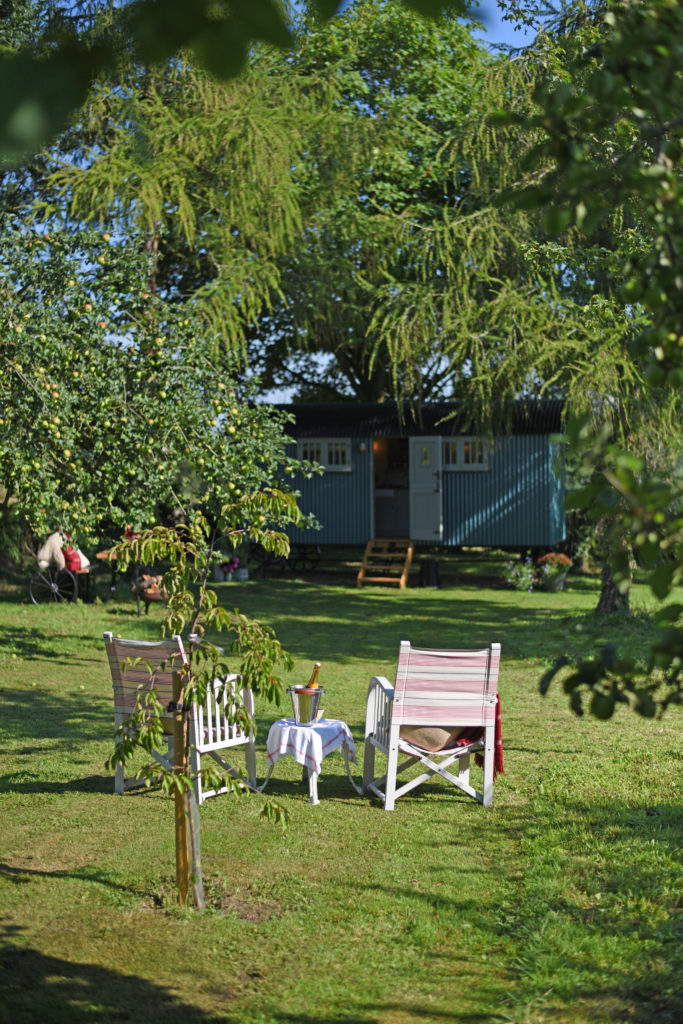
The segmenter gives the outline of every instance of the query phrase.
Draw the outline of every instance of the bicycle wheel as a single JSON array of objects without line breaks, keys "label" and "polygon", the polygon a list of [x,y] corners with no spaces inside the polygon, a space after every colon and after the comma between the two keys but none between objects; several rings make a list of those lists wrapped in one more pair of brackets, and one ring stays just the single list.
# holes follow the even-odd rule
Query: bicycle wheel
[{"label": "bicycle wheel", "polygon": [[76,575],[67,569],[56,569],[51,566],[46,569],[40,570],[30,578],[29,591],[31,599],[34,604],[40,604],[50,602],[68,602],[75,601],[78,595],[78,581]]},{"label": "bicycle wheel", "polygon": [[319,545],[299,544],[297,545],[292,545],[288,561],[288,566],[292,572],[307,572],[312,571],[318,566],[322,553]]},{"label": "bicycle wheel", "polygon": [[251,546],[249,558],[249,564],[254,566],[254,575],[258,575],[264,579],[268,576],[282,577],[287,563],[283,557],[276,556],[271,552],[267,551],[261,545],[255,544]]}]

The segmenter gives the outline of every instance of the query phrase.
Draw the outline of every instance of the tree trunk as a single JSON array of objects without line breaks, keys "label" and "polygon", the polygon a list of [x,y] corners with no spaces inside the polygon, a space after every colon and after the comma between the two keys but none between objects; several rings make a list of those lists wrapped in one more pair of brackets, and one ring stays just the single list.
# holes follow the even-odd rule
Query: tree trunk
[{"label": "tree trunk", "polygon": [[[187,905],[189,891],[191,885],[194,906],[201,909],[205,906],[201,873],[199,816],[193,791],[176,787],[175,796],[176,880],[179,904],[183,907]],[[189,734],[187,712],[183,709],[185,701],[185,679],[181,673],[176,672],[173,676],[174,724],[174,769],[177,774],[187,777],[189,773]]]},{"label": "tree trunk", "polygon": [[600,614],[610,614],[629,611],[630,583],[628,588],[624,593],[619,590],[614,580],[609,559],[603,565],[600,596],[596,610]]}]

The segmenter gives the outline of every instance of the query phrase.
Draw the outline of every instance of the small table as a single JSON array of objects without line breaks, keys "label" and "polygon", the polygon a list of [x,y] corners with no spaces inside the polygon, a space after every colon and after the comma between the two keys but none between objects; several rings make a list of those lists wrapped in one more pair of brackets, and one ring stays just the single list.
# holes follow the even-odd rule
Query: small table
[{"label": "small table", "polygon": [[349,766],[349,760],[357,763],[355,742],[348,726],[344,721],[324,718],[309,724],[297,724],[294,718],[285,718],[277,721],[271,726],[267,741],[267,755],[268,773],[264,782],[258,789],[262,791],[270,779],[275,763],[283,756],[290,755],[304,767],[304,779],[308,774],[309,790],[309,803],[315,805],[319,804],[317,784],[323,758],[340,747],[344,757],[348,778],[355,791],[361,795],[362,790],[352,779]]}]

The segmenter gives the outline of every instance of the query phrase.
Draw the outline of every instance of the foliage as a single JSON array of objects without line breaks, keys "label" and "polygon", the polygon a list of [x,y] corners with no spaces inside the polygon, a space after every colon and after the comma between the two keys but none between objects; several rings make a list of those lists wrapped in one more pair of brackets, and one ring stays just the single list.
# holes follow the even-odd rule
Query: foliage
[{"label": "foliage", "polygon": [[[256,42],[284,48],[291,44],[293,36],[288,4],[272,0],[237,0],[218,4],[203,0],[178,0],[161,4],[156,0],[136,0],[118,5],[103,2],[70,4],[57,1],[36,3],[34,16],[28,18],[31,38],[25,42],[25,34],[16,40],[8,33],[5,53],[0,61],[0,160],[18,162],[51,140],[85,101],[94,81],[115,69],[124,53],[138,64],[147,66],[174,60],[183,49],[212,74],[222,79],[232,78],[244,68],[250,50]],[[447,5],[462,13],[462,0],[410,0],[410,6],[432,15]],[[311,0],[320,18],[330,18],[340,5],[336,0]],[[17,40],[23,44],[15,50]]]},{"label": "foliage", "polygon": [[[603,25],[591,46],[577,56],[566,81],[548,80],[538,96],[542,111],[531,125],[543,132],[534,158],[545,173],[519,199],[526,206],[545,206],[548,230],[593,231],[619,203],[639,221],[642,243],[626,259],[620,300],[626,315],[641,310],[628,339],[629,351],[654,396],[664,396],[678,412],[675,443],[666,472],[606,430],[591,437],[586,421],[576,421],[567,435],[570,442],[581,445],[585,485],[577,501],[594,516],[614,516],[612,564],[619,586],[629,586],[628,546],[632,544],[637,557],[652,568],[651,587],[658,600],[667,598],[683,570],[683,537],[681,529],[680,436],[680,398],[683,370],[681,261],[683,250],[681,155],[683,151],[681,131],[683,10],[675,0],[619,0],[595,7]],[[600,658],[582,662],[563,684],[572,694],[572,707],[582,710],[581,692],[591,692],[591,709],[603,718],[612,714],[616,702],[630,700],[640,714],[653,715],[680,701],[683,642],[682,607],[668,604],[660,613],[663,629],[651,649],[647,672],[643,674],[609,648]],[[547,689],[551,675],[543,679],[542,690]]]},{"label": "foliage", "polygon": [[[452,388],[453,368],[448,361],[447,344],[433,328],[432,311],[425,306],[423,320],[430,343],[422,342],[414,367],[375,350],[376,332],[373,322],[389,291],[411,287],[415,283],[414,234],[440,225],[447,207],[467,184],[468,172],[460,167],[454,174],[448,152],[450,135],[479,108],[488,57],[466,26],[449,16],[428,23],[397,4],[376,0],[350,5],[343,15],[326,25],[312,18],[304,26],[289,62],[301,76],[324,79],[339,97],[326,116],[324,133],[312,135],[294,175],[301,195],[304,229],[301,244],[283,261],[282,296],[256,335],[250,355],[272,386],[294,386],[303,400],[315,395],[334,400],[351,394],[362,400],[377,400],[400,392],[423,398]],[[339,166],[337,176],[330,182],[330,162]],[[418,346],[417,328],[405,328],[406,337],[411,331]]]},{"label": "foliage", "polygon": [[211,339],[198,330],[191,308],[168,303],[148,290],[150,256],[134,236],[118,241],[94,231],[31,230],[5,218],[0,246],[0,286],[3,300],[0,323],[0,477],[6,489],[4,516],[21,519],[40,535],[61,526],[83,546],[104,528],[119,532],[127,523],[140,526],[156,521],[158,515],[185,515],[199,504],[214,516],[233,496],[239,499],[295,472],[285,448],[284,420],[266,407],[249,403],[249,389],[234,382],[225,365],[210,357]]},{"label": "foliage", "polygon": [[559,552],[550,552],[545,555],[540,557],[536,562],[538,574],[546,578],[553,578],[569,571],[572,565],[571,559],[563,553]]},{"label": "foliage", "polygon": [[[292,497],[276,490],[253,492],[222,508],[214,525],[199,511],[192,512],[188,523],[173,527],[155,526],[130,539],[125,538],[112,548],[110,555],[123,572],[130,561],[140,564],[163,563],[169,565],[163,577],[163,589],[167,595],[162,626],[163,635],[185,634],[200,641],[188,645],[186,703],[195,699],[201,703],[212,680],[236,673],[255,694],[277,704],[281,700],[282,684],[276,673],[279,663],[287,670],[293,664],[270,628],[235,611],[230,612],[219,604],[216,592],[208,584],[212,567],[221,558],[218,546],[221,539],[236,547],[246,536],[277,554],[286,555],[290,547],[286,535],[271,529],[272,520],[296,520],[298,511]],[[116,751],[110,760],[110,767],[130,760],[139,744],[149,752],[162,741],[160,720],[148,721],[148,708],[140,705],[131,720],[120,728]],[[180,782],[178,774],[170,776],[156,763],[146,770],[150,777],[160,773],[164,788],[169,791]],[[214,634],[226,631],[231,638],[227,650],[205,640],[206,630]],[[245,709],[237,703],[236,720],[244,720]],[[181,779],[181,785],[190,785],[191,779]],[[155,705],[156,714],[160,716],[161,708]]]},{"label": "foliage", "polygon": [[506,581],[516,590],[531,593],[536,582],[536,569],[533,562],[529,557],[523,561],[517,560],[512,560],[506,563],[504,567],[505,577]]},{"label": "foliage", "polygon": [[[203,908],[198,810],[190,793],[193,785],[189,710],[194,701],[203,705],[208,689],[220,678],[227,689],[231,675],[237,674],[254,695],[279,704],[283,686],[276,673],[280,664],[285,670],[292,667],[291,657],[284,651],[273,630],[235,610],[231,613],[219,604],[216,592],[207,586],[211,570],[220,557],[216,547],[221,536],[235,547],[247,536],[280,556],[289,552],[287,535],[269,529],[269,521],[302,519],[293,497],[272,489],[251,494],[223,507],[215,523],[210,523],[200,511],[193,511],[187,524],[171,527],[158,526],[126,537],[111,549],[110,556],[123,572],[131,561],[139,564],[164,562],[169,565],[160,586],[166,602],[162,633],[175,635],[188,631],[187,662],[179,669],[175,715],[179,716],[174,742],[174,763],[171,771],[157,759],[138,771],[137,777],[148,781],[159,777],[164,792],[176,794],[176,849],[178,900],[185,905],[190,887],[189,863],[192,859],[194,905]],[[141,747],[150,756],[163,745],[163,720],[171,709],[162,707],[153,686],[138,695],[135,708],[117,730],[114,751],[106,763],[110,770],[130,763]],[[199,767],[203,783],[209,788],[237,793],[250,784],[239,774],[223,776],[213,767]],[[238,691],[229,697],[230,718],[248,733],[254,726]],[[278,802],[269,801],[263,808],[264,817],[287,824],[287,814]],[[207,628],[214,633],[229,632],[231,639],[228,651],[204,639]],[[228,655],[236,654],[239,672],[232,672]]]},{"label": "foliage", "polygon": [[155,256],[151,286],[172,301],[192,302],[197,315],[210,325],[210,334],[235,353],[243,347],[245,329],[263,316],[280,289],[278,259],[298,242],[301,230],[300,201],[292,174],[311,135],[319,135],[335,95],[317,75],[279,74],[280,61],[268,52],[257,51],[238,79],[221,84],[182,59],[153,69],[124,66],[115,83],[107,82],[93,90],[73,129],[73,150],[55,163],[44,186],[46,214],[68,212],[71,223],[101,223],[114,233],[139,233]]}]

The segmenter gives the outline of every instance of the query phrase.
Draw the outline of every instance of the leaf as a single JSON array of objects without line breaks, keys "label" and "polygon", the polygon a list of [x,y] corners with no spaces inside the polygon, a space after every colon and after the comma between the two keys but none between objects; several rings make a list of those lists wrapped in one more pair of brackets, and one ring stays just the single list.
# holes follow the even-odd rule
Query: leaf
[{"label": "leaf", "polygon": [[583,708],[581,691],[577,689],[572,692],[570,698],[570,707],[578,717],[582,717],[584,713]]},{"label": "leaf", "polygon": [[546,694],[553,679],[559,670],[571,662],[570,660],[565,654],[555,661],[554,665],[542,676],[539,682],[539,691],[542,696]]},{"label": "leaf", "polygon": [[595,692],[592,696],[590,706],[590,711],[593,716],[601,720],[607,720],[614,714],[615,704],[613,698],[609,695],[599,692]]},{"label": "leaf", "polygon": [[654,701],[649,693],[645,691],[641,691],[635,704],[635,709],[637,713],[646,718],[654,718],[657,709]]},{"label": "leaf", "polygon": [[25,54],[0,59],[0,158],[15,165],[27,154],[32,153],[64,127],[72,111],[82,104],[97,73],[113,60],[113,51],[108,47],[87,48],[83,45],[71,43],[63,46],[48,57],[39,59]]},{"label": "leaf", "polygon": [[314,8],[322,19],[326,21],[330,19],[335,15],[342,4],[343,0],[314,0],[313,4]]},{"label": "leaf", "polygon": [[658,624],[668,622],[676,622],[683,613],[683,604],[677,603],[671,603],[660,609],[656,613],[653,620]]},{"label": "leaf", "polygon": [[664,600],[668,595],[671,589],[673,577],[677,569],[676,563],[672,561],[660,564],[652,573],[649,581],[650,587],[655,596],[660,600]]},{"label": "leaf", "polygon": [[562,207],[553,206],[543,212],[543,222],[545,230],[552,235],[560,234],[568,228],[572,220],[572,215],[570,210]]}]

